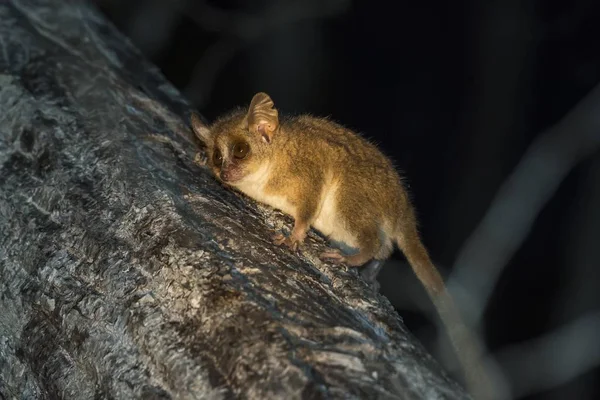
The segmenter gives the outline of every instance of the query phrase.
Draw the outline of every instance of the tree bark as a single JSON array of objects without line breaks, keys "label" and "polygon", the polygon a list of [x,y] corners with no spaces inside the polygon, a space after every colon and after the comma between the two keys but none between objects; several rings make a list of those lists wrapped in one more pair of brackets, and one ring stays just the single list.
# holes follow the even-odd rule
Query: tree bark
[{"label": "tree bark", "polygon": [[313,232],[300,255],[270,244],[272,230],[291,227],[289,219],[217,184],[207,169],[193,162],[198,146],[188,126],[189,107],[174,88],[93,7],[79,1],[17,0],[0,2],[0,358],[0,399],[111,398],[117,399],[342,398],[458,399],[467,397],[409,333],[388,301],[370,290],[354,271],[321,263],[316,256],[326,243]]}]

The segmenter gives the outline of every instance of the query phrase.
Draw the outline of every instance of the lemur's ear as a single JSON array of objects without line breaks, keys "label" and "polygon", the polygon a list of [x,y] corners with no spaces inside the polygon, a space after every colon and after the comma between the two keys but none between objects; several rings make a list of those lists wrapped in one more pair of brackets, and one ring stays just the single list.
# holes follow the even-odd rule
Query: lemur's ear
[{"label": "lemur's ear", "polygon": [[248,129],[251,133],[259,134],[268,143],[270,143],[274,134],[277,130],[279,126],[278,113],[270,96],[265,93],[261,92],[254,96],[250,104],[246,118]]},{"label": "lemur's ear", "polygon": [[192,112],[191,118],[191,122],[192,128],[194,132],[199,139],[206,144],[211,144],[213,139],[211,133],[208,127],[207,127],[201,122],[200,117],[196,114]]}]

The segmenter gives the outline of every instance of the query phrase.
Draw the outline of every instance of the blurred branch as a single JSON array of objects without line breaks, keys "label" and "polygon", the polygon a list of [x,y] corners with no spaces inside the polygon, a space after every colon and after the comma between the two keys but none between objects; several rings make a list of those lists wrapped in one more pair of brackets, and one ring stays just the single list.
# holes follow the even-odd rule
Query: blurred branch
[{"label": "blurred branch", "polygon": [[592,90],[582,101],[557,124],[541,135],[533,142],[513,172],[501,187],[486,215],[467,241],[458,256],[448,285],[457,298],[468,319],[473,326],[478,325],[501,272],[528,235],[538,214],[549,200],[570,170],[578,163],[595,152],[600,146],[600,85]]},{"label": "blurred branch", "polygon": [[559,324],[595,309],[600,309],[600,297],[598,293],[600,286],[598,266],[600,266],[600,248],[597,243],[600,236],[600,175],[600,157],[594,157],[579,183],[580,188],[575,194],[575,201],[568,211],[569,226],[565,228],[565,239],[564,243],[565,253],[564,257],[567,261],[569,266],[569,273],[565,275],[561,282],[560,292],[553,300],[554,306],[553,319]]},{"label": "blurred branch", "polygon": [[216,79],[223,67],[228,64],[242,48],[254,41],[285,26],[301,21],[329,17],[340,14],[350,6],[350,0],[328,0],[319,2],[307,2],[289,1],[273,2],[260,15],[252,15],[244,13],[225,11],[209,5],[205,1],[190,3],[189,16],[200,26],[206,30],[222,33],[223,37],[207,49],[195,66],[189,83],[183,90],[184,94],[194,106],[200,108],[204,105],[212,91]]},{"label": "blurred branch", "polygon": [[572,323],[543,336],[535,339],[507,347],[496,354],[496,358],[506,371],[510,373],[514,393],[519,397],[550,389],[565,383],[595,367],[600,365],[600,343],[597,338],[600,331],[600,311],[596,311],[578,319]]},{"label": "blurred branch", "polygon": [[566,10],[558,15],[552,20],[545,24],[541,24],[536,33],[538,37],[543,38],[571,35],[575,34],[587,18],[594,18],[593,10],[596,5],[596,0],[580,0],[576,2],[566,3],[564,4],[571,9]]},{"label": "blurred branch", "polygon": [[275,30],[290,23],[306,20],[315,19],[336,15],[347,9],[350,4],[350,0],[300,1],[289,0],[273,2],[260,14],[256,15],[231,11],[225,11],[210,5],[206,1],[190,2],[188,7],[189,17],[205,30],[237,37],[248,41],[253,40],[268,32]]},{"label": "blurred branch", "polygon": [[127,35],[142,51],[149,58],[153,58],[166,48],[170,44],[169,40],[180,21],[184,11],[185,5],[185,0],[173,0],[166,2],[162,0],[150,0],[144,2],[143,6],[136,8],[136,12],[132,14],[131,18],[127,26]]},{"label": "blurred branch", "polygon": [[236,39],[225,38],[218,41],[207,48],[200,60],[196,63],[190,77],[190,80],[186,87],[182,89],[184,95],[191,103],[195,108],[202,108],[207,102],[215,84],[218,76],[221,71],[233,58],[239,49],[240,45]]},{"label": "blurred branch", "polygon": [[[534,63],[530,56],[535,50],[535,43],[530,35],[536,24],[521,0],[492,0],[471,3],[472,25],[470,31],[473,41],[470,45],[471,68],[474,76],[473,82],[469,85],[465,104],[463,134],[457,136],[452,152],[461,159],[447,171],[446,185],[447,197],[444,225],[454,233],[445,239],[445,247],[455,253],[486,210],[488,205],[510,166],[496,156],[500,154],[509,154],[523,140],[522,135],[527,123],[526,110],[531,94],[522,86],[534,73]],[[469,211],[465,213],[465,204],[469,204]]]}]

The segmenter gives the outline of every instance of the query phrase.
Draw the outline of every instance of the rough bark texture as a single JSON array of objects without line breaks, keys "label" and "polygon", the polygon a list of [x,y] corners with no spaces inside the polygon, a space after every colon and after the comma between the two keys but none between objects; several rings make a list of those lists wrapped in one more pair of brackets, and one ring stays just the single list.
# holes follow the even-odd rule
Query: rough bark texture
[{"label": "rough bark texture", "polygon": [[109,398],[128,399],[207,398],[345,398],[460,399],[466,395],[410,335],[386,298],[373,294],[354,272],[319,262],[315,255],[325,246],[323,240],[313,233],[300,256],[270,244],[271,231],[289,226],[290,220],[219,185],[205,168],[192,162],[198,146],[188,127],[189,107],[176,91],[121,35],[87,4],[75,1],[0,1],[0,359],[0,399]]}]

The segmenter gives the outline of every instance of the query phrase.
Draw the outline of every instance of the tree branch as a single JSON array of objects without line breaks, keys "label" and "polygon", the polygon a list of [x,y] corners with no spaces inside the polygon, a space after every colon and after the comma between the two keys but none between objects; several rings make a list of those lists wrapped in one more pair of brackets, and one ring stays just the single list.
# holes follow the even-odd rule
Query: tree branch
[{"label": "tree branch", "polygon": [[13,1],[0,4],[0,192],[0,398],[142,398],[146,399],[301,398],[459,399],[467,396],[410,335],[386,298],[373,294],[354,272],[321,263],[316,255],[325,247],[323,240],[312,233],[300,257],[270,243],[271,231],[283,225],[289,228],[291,221],[220,186],[207,170],[193,163],[196,141],[186,124],[190,107],[153,67],[88,4],[76,1]]}]

